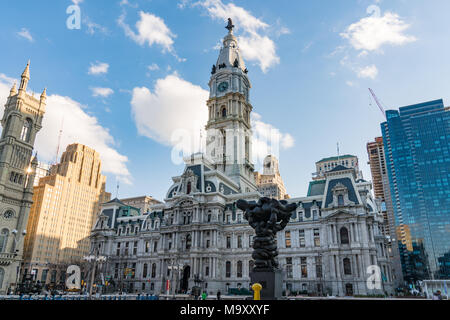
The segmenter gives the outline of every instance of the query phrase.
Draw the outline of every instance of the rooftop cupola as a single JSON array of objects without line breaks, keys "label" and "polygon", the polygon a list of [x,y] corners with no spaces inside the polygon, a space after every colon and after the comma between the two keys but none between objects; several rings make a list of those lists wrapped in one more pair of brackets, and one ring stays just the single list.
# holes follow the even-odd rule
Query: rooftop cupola
[{"label": "rooftop cupola", "polygon": [[246,68],[239,49],[238,44],[237,38],[234,36],[233,31],[234,26],[231,19],[228,19],[228,24],[225,28],[229,31],[223,40],[223,47],[222,47],[216,64],[213,69],[213,75],[216,71],[220,72],[222,69],[239,68],[243,71],[247,73]]}]

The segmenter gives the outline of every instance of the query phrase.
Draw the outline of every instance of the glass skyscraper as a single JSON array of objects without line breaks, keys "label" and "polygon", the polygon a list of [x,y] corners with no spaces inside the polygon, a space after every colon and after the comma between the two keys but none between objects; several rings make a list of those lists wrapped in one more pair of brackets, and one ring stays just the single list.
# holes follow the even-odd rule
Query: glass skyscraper
[{"label": "glass skyscraper", "polygon": [[410,284],[425,279],[450,279],[450,189],[449,185],[450,177],[450,110],[444,107],[442,99],[404,107],[397,110],[386,111],[387,121],[381,124],[389,182],[395,219],[395,232],[401,260],[404,280]]}]

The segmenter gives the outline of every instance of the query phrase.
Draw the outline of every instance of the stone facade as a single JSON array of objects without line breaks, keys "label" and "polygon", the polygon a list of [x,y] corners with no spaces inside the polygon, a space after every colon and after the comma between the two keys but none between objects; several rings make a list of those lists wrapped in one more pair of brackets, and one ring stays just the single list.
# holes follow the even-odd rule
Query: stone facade
[{"label": "stone facade", "polygon": [[101,174],[101,163],[100,154],[91,148],[81,144],[70,144],[62,155],[59,163],[52,166],[49,175],[41,178],[38,186],[34,187],[33,204],[30,211],[24,245],[24,261],[21,274],[33,274],[35,280],[39,280],[43,284],[56,285],[65,283],[66,271],[68,266],[72,264],[81,264],[90,250],[89,236],[93,226],[96,221],[100,203],[110,199],[110,194],[105,192],[106,177]]},{"label": "stone facade", "polygon": [[[252,109],[249,99],[250,83],[232,29],[226,37],[216,65],[214,65],[210,82],[211,96],[207,103],[209,111],[208,132],[208,145],[206,154],[195,154],[185,159],[185,170],[180,176],[174,177],[163,203],[153,205],[148,213],[129,206],[117,199],[102,205],[100,214],[91,234],[91,253],[106,256],[106,262],[98,266],[97,281],[109,279],[108,291],[121,291],[164,294],[170,281],[170,291],[188,291],[196,285],[214,295],[218,289],[224,294],[233,288],[250,288],[249,274],[253,264],[251,256],[254,231],[243,218],[243,213],[236,206],[236,200],[257,201],[260,196],[254,180],[253,166],[250,162],[251,138],[250,113]],[[307,291],[311,293],[327,293],[336,295],[380,293],[384,290],[391,292],[392,270],[386,251],[386,240],[383,234],[383,219],[379,206],[371,197],[371,184],[357,177],[358,172],[352,168],[337,166],[326,171],[320,181],[315,181],[314,192],[306,197],[287,200],[298,203],[299,207],[284,232],[278,234],[279,259],[284,275],[284,291]],[[369,290],[366,284],[367,268],[372,265],[378,265],[384,273],[385,280],[381,289]],[[240,135],[229,135],[227,129],[241,131]]]},{"label": "stone facade", "polygon": [[20,265],[22,261],[24,240],[29,213],[32,203],[34,177],[38,162],[36,157],[32,158],[32,154],[36,136],[41,127],[46,105],[46,89],[38,99],[26,92],[30,76],[30,62],[21,76],[19,90],[15,83],[6,102],[3,118],[1,122],[3,130],[0,142],[0,294],[6,293],[8,289],[13,289],[17,281]]}]

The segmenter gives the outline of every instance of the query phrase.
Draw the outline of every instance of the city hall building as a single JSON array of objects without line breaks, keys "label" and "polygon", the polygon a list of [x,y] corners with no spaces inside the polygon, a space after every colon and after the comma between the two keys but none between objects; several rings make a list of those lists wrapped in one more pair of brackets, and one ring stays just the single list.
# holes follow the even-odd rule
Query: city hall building
[{"label": "city hall building", "polygon": [[[152,205],[148,213],[116,199],[103,204],[97,221],[91,234],[91,254],[106,257],[106,262],[98,264],[96,282],[108,285],[107,290],[158,294],[177,291],[186,292],[197,286],[214,295],[219,289],[223,294],[234,288],[248,289],[250,285],[249,274],[252,268],[252,241],[254,233],[235,204],[237,200],[257,201],[260,197],[255,180],[254,167],[251,162],[252,136],[250,117],[253,108],[248,97],[251,86],[231,23],[228,25],[229,32],[224,39],[218,60],[212,69],[210,83],[210,98],[207,102],[209,117],[206,127],[208,135],[206,153],[199,153],[185,159],[186,166],[182,175],[172,178],[173,184],[168,191],[163,203]],[[387,251],[382,215],[379,206],[372,198],[370,183],[358,178],[355,168],[337,166],[324,174],[322,180],[312,181],[307,197],[288,199],[299,204],[286,229],[278,234],[279,261],[284,273],[284,290],[335,295],[364,295],[392,291],[392,273]],[[380,267],[382,281],[380,289],[367,289],[367,268],[374,265]]]}]

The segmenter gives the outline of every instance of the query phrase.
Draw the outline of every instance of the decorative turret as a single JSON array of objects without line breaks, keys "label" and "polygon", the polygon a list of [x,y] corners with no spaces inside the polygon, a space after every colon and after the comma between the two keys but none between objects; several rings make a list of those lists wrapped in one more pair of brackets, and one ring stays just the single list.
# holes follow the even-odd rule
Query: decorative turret
[{"label": "decorative turret", "polygon": [[13,86],[10,91],[10,97],[11,97],[17,94],[17,91],[16,82],[14,82]]},{"label": "decorative turret", "polygon": [[21,79],[21,83],[19,89],[20,90],[26,91],[28,83],[28,82],[30,79],[30,60],[29,60],[25,69],[23,73],[22,74]]},{"label": "decorative turret", "polygon": [[47,96],[46,92],[46,88],[45,88],[40,97],[40,99],[41,105],[45,105],[46,103]]}]

